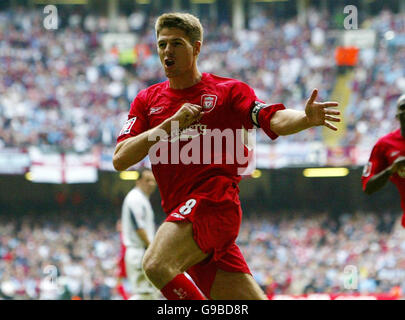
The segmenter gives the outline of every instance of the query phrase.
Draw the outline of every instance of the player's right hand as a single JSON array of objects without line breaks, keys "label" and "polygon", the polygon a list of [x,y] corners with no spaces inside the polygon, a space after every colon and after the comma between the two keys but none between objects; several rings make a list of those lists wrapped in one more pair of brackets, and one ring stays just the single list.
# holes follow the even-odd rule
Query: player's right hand
[{"label": "player's right hand", "polygon": [[203,110],[202,106],[197,105],[189,103],[184,103],[180,108],[171,118],[170,120],[173,121],[178,121],[180,130],[184,129],[188,127],[195,122],[199,121],[202,117],[204,113],[201,111]]}]

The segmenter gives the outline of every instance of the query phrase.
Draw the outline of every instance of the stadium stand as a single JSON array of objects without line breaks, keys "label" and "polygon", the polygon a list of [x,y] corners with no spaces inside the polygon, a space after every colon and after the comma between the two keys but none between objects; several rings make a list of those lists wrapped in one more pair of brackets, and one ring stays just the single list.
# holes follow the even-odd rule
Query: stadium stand
[{"label": "stadium stand", "polygon": [[[332,294],[351,293],[356,292],[362,295],[390,293],[395,296],[400,296],[405,289],[405,233],[398,232],[400,220],[388,212],[381,215],[376,215],[369,212],[358,212],[354,214],[342,214],[336,220],[326,213],[314,213],[310,216],[297,212],[279,212],[277,213],[259,213],[244,217],[238,242],[256,279],[270,297],[277,295]],[[116,291],[118,268],[117,264],[120,240],[113,221],[106,220],[102,213],[97,214],[82,214],[81,218],[67,214],[24,215],[18,218],[7,215],[0,217],[0,299],[70,299],[77,297],[84,299],[122,299]],[[344,287],[344,270],[342,266],[353,265],[358,267],[358,290],[349,290]],[[50,265],[56,267],[55,274],[51,273],[52,269],[46,269]]]},{"label": "stadium stand", "polygon": [[[0,151],[26,149],[32,146],[59,152],[85,153],[114,147],[117,134],[126,118],[131,101],[141,89],[165,79],[155,52],[154,15],[138,12],[122,16],[118,20],[119,30],[138,36],[139,44],[132,54],[123,55],[114,47],[108,50],[103,49],[103,36],[108,30],[108,19],[94,13],[80,12],[65,19],[58,32],[50,32],[42,27],[43,12],[20,7],[16,10],[4,9],[0,14]],[[317,86],[320,98],[324,100],[334,94],[348,94],[344,111],[345,129],[337,142],[340,147],[362,146],[368,152],[377,138],[397,127],[394,120],[396,98],[405,90],[405,15],[384,10],[363,20],[362,27],[377,31],[377,46],[360,52],[358,64],[348,72],[337,67],[334,58],[336,39],[333,35],[336,17],[311,8],[308,23],[302,23],[298,17],[279,20],[263,14],[252,20],[248,28],[234,35],[229,23],[219,25],[202,20],[207,34],[199,63],[202,71],[242,79],[253,87],[259,97],[269,102],[282,102],[293,108],[302,108],[311,89]],[[389,294],[397,298],[405,291],[405,233],[399,231],[399,217],[388,211],[378,214],[367,212],[345,213],[333,218],[329,213],[269,212],[245,213],[238,242],[257,281],[270,297],[290,295],[354,293],[343,287],[345,264],[358,266],[358,294]],[[119,236],[113,220],[106,218],[102,210],[73,215],[66,209],[65,213],[37,213],[16,216],[11,212],[0,212],[0,299],[122,299],[116,289]],[[272,145],[313,142],[323,142],[326,137],[320,127],[272,142],[259,131],[257,142]]]},{"label": "stadium stand", "polygon": [[[130,64],[122,65],[116,50],[106,51],[102,49],[101,39],[106,18],[93,16],[74,16],[64,28],[53,33],[44,29],[40,23],[41,11],[0,11],[0,64],[3,75],[0,82],[0,147],[53,146],[59,150],[82,152],[98,147],[114,147],[117,133],[125,118],[130,103],[138,91],[154,83],[165,80],[155,50],[152,17],[144,17],[142,28],[133,25],[134,16],[121,17],[122,23],[139,37],[139,42],[143,46],[138,46]],[[320,99],[329,98],[334,89],[338,72],[334,59],[334,39],[325,37],[331,29],[329,16],[312,10],[310,14],[312,23],[302,24],[295,18],[279,24],[264,16],[256,20],[249,29],[243,30],[234,36],[229,25],[218,28],[212,24],[205,23],[207,35],[199,62],[202,71],[238,78],[248,83],[255,89],[258,96],[269,102],[281,102],[293,108],[302,108],[311,88],[318,87]],[[338,145],[372,145],[376,136],[380,136],[394,128],[395,99],[405,90],[405,77],[403,65],[405,54],[403,47],[397,50],[384,39],[387,32],[394,32],[398,38],[405,37],[405,23],[402,15],[384,11],[377,16],[368,18],[363,24],[376,31],[379,39],[376,49],[363,50],[349,83],[351,93],[345,116],[347,122],[345,135]],[[322,128],[315,128],[273,143],[323,141]],[[316,46],[313,39],[319,33],[325,44]],[[258,134],[258,142],[270,143],[264,134]]]}]

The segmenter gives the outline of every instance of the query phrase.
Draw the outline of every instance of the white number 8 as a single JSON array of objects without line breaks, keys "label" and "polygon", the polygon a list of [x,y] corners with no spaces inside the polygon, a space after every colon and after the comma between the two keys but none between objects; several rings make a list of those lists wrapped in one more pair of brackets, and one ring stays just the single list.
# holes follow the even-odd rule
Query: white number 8
[{"label": "white number 8", "polygon": [[189,199],[179,210],[180,214],[184,215],[188,215],[191,211],[194,206],[195,206],[196,202],[196,200],[194,199]]}]

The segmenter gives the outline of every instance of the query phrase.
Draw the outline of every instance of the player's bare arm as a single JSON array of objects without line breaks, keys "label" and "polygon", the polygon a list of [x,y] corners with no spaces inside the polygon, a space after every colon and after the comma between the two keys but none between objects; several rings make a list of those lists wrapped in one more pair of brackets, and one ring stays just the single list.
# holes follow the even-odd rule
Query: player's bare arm
[{"label": "player's bare arm", "polygon": [[288,135],[296,133],[314,126],[325,126],[332,130],[337,131],[337,128],[331,122],[341,122],[339,117],[340,113],[338,110],[330,109],[329,108],[338,106],[338,102],[315,102],[318,93],[318,89],[314,89],[305,106],[305,111],[299,111],[290,109],[280,110],[275,113],[270,122],[270,127],[277,135]]},{"label": "player's bare arm", "polygon": [[365,186],[364,192],[367,194],[371,194],[379,190],[383,187],[385,186],[391,176],[398,171],[401,167],[405,166],[405,157],[399,157],[392,163],[393,164],[372,177],[370,179],[367,183],[366,188]]},{"label": "player's bare arm", "polygon": [[173,116],[165,120],[158,126],[140,134],[134,137],[129,138],[117,144],[113,158],[113,162],[114,168],[118,171],[123,171],[145,158],[152,146],[160,140],[158,139],[150,139],[151,136],[158,137],[156,133],[160,130],[164,130],[168,134],[170,134],[172,121],[177,121],[180,130],[185,129],[193,123],[200,120],[203,115],[202,107],[195,104],[185,103]]}]

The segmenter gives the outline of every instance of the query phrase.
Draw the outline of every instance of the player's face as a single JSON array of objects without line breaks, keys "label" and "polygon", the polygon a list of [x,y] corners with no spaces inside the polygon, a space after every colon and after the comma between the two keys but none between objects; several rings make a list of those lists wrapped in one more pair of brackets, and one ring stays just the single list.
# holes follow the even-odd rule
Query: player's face
[{"label": "player's face", "polygon": [[153,193],[155,191],[156,187],[156,181],[155,179],[152,171],[144,171],[142,177],[138,182],[137,185],[147,194],[149,195]]},{"label": "player's face", "polygon": [[194,64],[198,56],[199,48],[196,44],[192,45],[189,38],[182,29],[174,28],[163,28],[160,32],[157,41],[157,48],[161,63],[164,68],[167,77],[169,78],[178,77],[184,75],[185,73],[192,72]]}]

